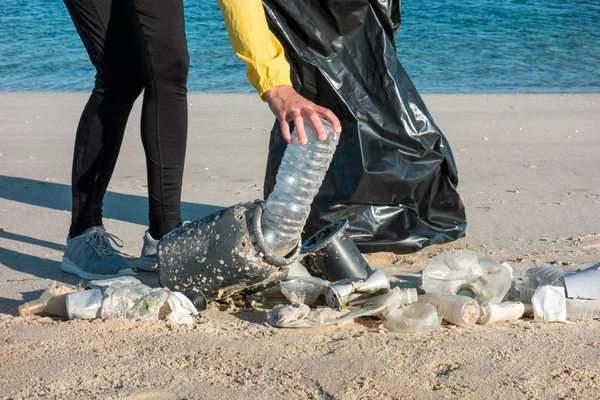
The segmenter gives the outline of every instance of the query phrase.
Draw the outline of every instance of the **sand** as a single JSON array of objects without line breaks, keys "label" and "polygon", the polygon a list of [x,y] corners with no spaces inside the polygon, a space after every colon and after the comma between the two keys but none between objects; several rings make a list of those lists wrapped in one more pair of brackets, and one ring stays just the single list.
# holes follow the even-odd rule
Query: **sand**
[{"label": "sand", "polygon": [[[164,322],[94,321],[63,321],[47,317],[17,318],[16,306],[37,297],[52,279],[76,285],[79,280],[61,272],[59,266],[70,217],[70,171],[74,130],[87,95],[59,93],[0,93],[0,399],[44,398],[49,399],[178,399],[279,398],[302,399],[482,399],[597,399],[600,392],[600,321],[585,321],[567,324],[542,324],[527,320],[470,328],[444,326],[436,333],[403,335],[383,332],[374,321],[359,321],[341,326],[310,330],[280,330],[264,325],[264,312],[211,306],[196,326],[176,326]],[[461,180],[459,188],[468,211],[468,237],[405,257],[382,253],[367,256],[373,266],[381,268],[402,286],[413,286],[430,256],[449,249],[474,249],[490,252],[500,262],[508,261],[520,276],[529,267],[542,265],[574,270],[600,262],[600,157],[600,95],[426,95],[425,101],[453,147]],[[194,220],[223,206],[260,198],[269,132],[273,119],[265,105],[252,95],[219,95],[195,94],[190,96],[190,130],[184,186],[184,218]],[[125,241],[125,251],[135,255],[140,250],[147,217],[145,166],[139,134],[139,104],[133,113],[119,161],[105,201],[106,226]]]}]

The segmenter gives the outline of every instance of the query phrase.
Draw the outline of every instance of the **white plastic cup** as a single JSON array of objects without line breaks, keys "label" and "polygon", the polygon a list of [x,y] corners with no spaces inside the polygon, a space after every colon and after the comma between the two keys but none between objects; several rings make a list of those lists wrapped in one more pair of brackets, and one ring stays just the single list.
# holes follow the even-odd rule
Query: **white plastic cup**
[{"label": "white plastic cup", "polygon": [[394,310],[388,314],[384,322],[384,327],[391,332],[405,333],[426,332],[434,331],[439,328],[442,318],[438,316],[436,309],[433,305],[426,303],[416,303]]}]

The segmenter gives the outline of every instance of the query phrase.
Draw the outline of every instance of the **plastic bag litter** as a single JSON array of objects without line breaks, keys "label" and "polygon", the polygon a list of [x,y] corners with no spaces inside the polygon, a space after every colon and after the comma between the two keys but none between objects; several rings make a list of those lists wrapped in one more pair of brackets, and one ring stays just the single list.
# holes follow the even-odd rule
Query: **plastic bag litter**
[{"label": "plastic bag litter", "polygon": [[537,321],[551,322],[555,321],[560,322],[567,322],[567,311],[565,297],[564,288],[547,285],[538,287],[535,292],[532,299],[534,314],[534,319]]},{"label": "plastic bag litter", "polygon": [[[349,222],[348,233],[362,252],[392,251],[398,253],[412,252],[429,245],[455,240],[463,236],[466,225],[464,208],[456,189],[458,182],[456,165],[448,142],[432,118],[419,94],[400,62],[396,52],[394,35],[400,24],[400,0],[312,1],[262,0],[271,30],[282,44],[291,67],[294,87],[302,96],[334,111],[341,121],[343,131],[331,165],[312,206],[311,214],[305,227],[305,239],[326,225],[346,218]],[[279,122],[275,122],[271,135],[264,186],[265,199],[273,189],[277,172],[287,144],[282,138]]]},{"label": "plastic bag litter", "polygon": [[347,322],[359,317],[372,316],[380,316],[383,318],[400,306],[403,300],[399,288],[395,288],[387,293],[382,295],[369,298],[359,307],[349,307],[342,310],[336,310],[326,307],[311,310],[309,307],[303,304],[279,305],[272,309],[267,315],[267,322],[272,326],[286,328],[305,328],[325,326]]},{"label": "plastic bag litter", "polygon": [[514,282],[513,271],[508,263],[501,264],[494,260],[490,254],[466,250],[454,250],[445,252],[431,258],[428,268],[424,271],[422,280],[423,288],[427,293],[436,292],[462,295],[473,298],[479,303],[486,301],[496,303],[501,303]]},{"label": "plastic bag litter", "polygon": [[167,300],[167,304],[170,310],[165,316],[165,320],[179,324],[191,324],[194,322],[194,318],[198,315],[198,312],[192,301],[183,294],[179,292],[170,292]]},{"label": "plastic bag litter", "polygon": [[170,292],[168,289],[160,288],[151,288],[148,286],[131,282],[121,282],[117,281],[109,285],[105,292],[100,314],[102,319],[109,318],[120,318],[134,320],[158,320],[160,310],[167,300]]}]

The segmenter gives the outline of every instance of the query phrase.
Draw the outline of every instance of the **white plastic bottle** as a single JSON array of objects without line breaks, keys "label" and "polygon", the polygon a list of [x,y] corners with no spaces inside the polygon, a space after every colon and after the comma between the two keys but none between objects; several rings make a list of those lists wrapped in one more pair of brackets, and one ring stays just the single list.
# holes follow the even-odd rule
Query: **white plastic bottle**
[{"label": "white plastic bottle", "polygon": [[567,319],[600,319],[600,300],[593,300],[571,299],[566,299],[566,303]]},{"label": "white plastic bottle", "polygon": [[276,184],[273,191],[268,197],[262,219],[262,230],[266,242],[274,253],[279,256],[284,256],[290,253],[297,245],[302,231],[309,214],[311,205],[322,183],[324,177],[329,167],[339,139],[339,135],[335,133],[332,126],[327,120],[321,119],[327,133],[327,139],[320,141],[310,121],[303,120],[308,143],[302,146],[297,138],[296,129],[292,134],[292,142],[287,147],[276,177]]},{"label": "white plastic bottle", "polygon": [[437,313],[450,323],[460,326],[471,326],[476,324],[479,318],[480,308],[478,303],[472,298],[445,293],[432,292],[419,296],[419,303],[428,303],[436,307]]},{"label": "white plastic bottle", "polygon": [[497,304],[485,302],[481,304],[480,315],[478,322],[479,324],[486,325],[498,322],[516,320],[520,319],[525,312],[525,307],[523,303],[518,301],[516,302],[509,302],[497,303]]}]

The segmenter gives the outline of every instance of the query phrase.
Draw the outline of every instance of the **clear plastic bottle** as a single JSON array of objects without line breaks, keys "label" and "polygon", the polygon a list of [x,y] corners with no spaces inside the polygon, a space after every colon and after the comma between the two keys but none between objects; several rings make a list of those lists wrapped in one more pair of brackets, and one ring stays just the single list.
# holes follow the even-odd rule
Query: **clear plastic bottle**
[{"label": "clear plastic bottle", "polygon": [[571,299],[566,299],[567,319],[600,319],[600,300],[593,300]]},{"label": "clear plastic bottle", "polygon": [[73,289],[65,285],[52,281],[48,288],[43,292],[40,298],[23,304],[18,307],[18,311],[21,316],[30,316],[44,312],[52,315],[64,317],[67,316],[67,311],[66,306],[65,295],[74,291]]},{"label": "clear plastic bottle", "polygon": [[539,266],[539,267],[532,268],[527,271],[523,279],[523,285],[528,288],[535,289],[541,286],[552,285],[556,286],[560,279],[561,278],[568,274],[567,272],[556,268]]},{"label": "clear plastic bottle", "polygon": [[327,139],[320,141],[310,121],[303,120],[308,142],[305,146],[300,144],[295,129],[292,135],[292,141],[287,147],[276,177],[276,184],[273,191],[268,197],[262,219],[262,229],[265,240],[273,252],[279,256],[284,256],[290,253],[297,245],[310,210],[311,204],[319,189],[333,157],[339,138],[328,121],[321,119],[327,133]]},{"label": "clear plastic bottle", "polygon": [[424,294],[419,296],[419,303],[428,303],[436,307],[438,314],[451,323],[460,326],[468,326],[475,325],[479,319],[480,309],[479,304],[473,299],[465,296],[461,296],[445,293],[439,293],[436,292]]}]

